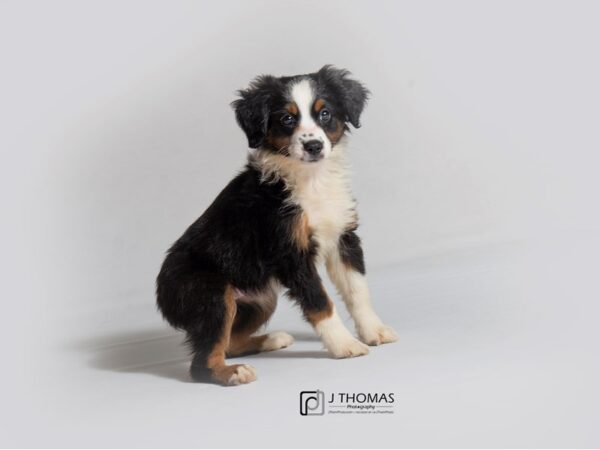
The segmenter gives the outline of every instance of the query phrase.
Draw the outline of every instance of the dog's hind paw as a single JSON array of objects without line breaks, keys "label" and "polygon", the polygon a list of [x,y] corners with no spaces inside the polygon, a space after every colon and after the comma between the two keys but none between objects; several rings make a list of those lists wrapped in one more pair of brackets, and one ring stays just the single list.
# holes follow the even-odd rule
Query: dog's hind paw
[{"label": "dog's hind paw", "polygon": [[244,364],[237,365],[231,366],[234,370],[227,381],[227,385],[232,386],[249,383],[255,381],[257,378],[255,370],[252,366]]},{"label": "dog's hind paw", "polygon": [[252,382],[257,379],[255,370],[252,366],[245,364],[234,364],[236,365],[222,366],[216,368],[211,371],[211,377],[213,381],[226,386],[235,386]]},{"label": "dog's hind paw", "polygon": [[272,351],[282,349],[288,347],[294,343],[294,338],[286,332],[280,331],[268,333],[265,340],[261,346],[261,351]]}]

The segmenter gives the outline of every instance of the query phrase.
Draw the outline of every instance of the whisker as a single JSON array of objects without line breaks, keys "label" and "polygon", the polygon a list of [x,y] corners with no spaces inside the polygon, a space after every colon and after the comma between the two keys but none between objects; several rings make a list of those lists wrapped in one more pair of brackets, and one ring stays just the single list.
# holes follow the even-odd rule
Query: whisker
[{"label": "whisker", "polygon": [[283,146],[277,150],[277,153],[281,154],[285,154],[283,153],[289,148],[290,144],[288,144]]}]

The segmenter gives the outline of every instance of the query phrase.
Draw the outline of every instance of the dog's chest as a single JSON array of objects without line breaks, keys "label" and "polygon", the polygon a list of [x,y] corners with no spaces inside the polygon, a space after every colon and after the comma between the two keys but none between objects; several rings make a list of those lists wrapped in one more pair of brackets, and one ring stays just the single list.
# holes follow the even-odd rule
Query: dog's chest
[{"label": "dog's chest", "polygon": [[302,209],[306,216],[311,233],[318,246],[318,255],[323,257],[337,248],[340,236],[356,222],[355,202],[346,178],[329,174],[330,175],[308,180],[295,188],[294,200]]}]

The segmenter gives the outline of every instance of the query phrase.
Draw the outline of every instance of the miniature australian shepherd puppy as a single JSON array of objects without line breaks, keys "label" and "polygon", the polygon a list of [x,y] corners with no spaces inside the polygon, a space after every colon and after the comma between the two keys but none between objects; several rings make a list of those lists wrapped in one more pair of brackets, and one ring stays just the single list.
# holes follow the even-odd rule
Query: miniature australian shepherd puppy
[{"label": "miniature australian shepherd puppy", "polygon": [[[171,325],[185,331],[193,352],[191,374],[194,379],[208,379],[226,385],[244,384],[256,380],[255,368],[245,364],[226,364],[226,357],[285,348],[293,343],[293,337],[284,332],[255,335],[256,331],[270,318],[275,309],[279,288],[286,289],[288,297],[297,303],[333,358],[353,357],[368,354],[368,347],[397,340],[395,332],[381,321],[372,308],[360,240],[355,232],[358,225],[355,200],[350,190],[346,157],[346,133],[350,124],[357,128],[369,91],[358,81],[351,79],[348,71],[326,66],[316,73],[285,77],[261,76],[252,81],[248,89],[239,91],[240,98],[232,103],[238,124],[246,134],[251,150],[246,168],[231,181],[202,215],[169,250],[157,279],[157,301],[159,309]],[[357,340],[345,327],[323,285],[317,269],[323,263],[356,324]]]}]

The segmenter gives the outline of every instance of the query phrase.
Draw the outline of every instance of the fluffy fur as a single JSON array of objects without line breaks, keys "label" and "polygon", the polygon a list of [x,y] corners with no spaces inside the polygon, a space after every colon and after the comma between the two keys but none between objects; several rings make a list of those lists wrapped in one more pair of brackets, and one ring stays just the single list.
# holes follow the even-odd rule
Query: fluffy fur
[{"label": "fluffy fur", "polygon": [[[227,365],[225,357],[288,347],[294,339],[286,333],[254,334],[274,313],[280,287],[297,303],[333,357],[342,358],[368,354],[368,346],[397,340],[394,331],[382,323],[372,308],[366,279],[363,253],[356,231],[358,224],[355,201],[350,190],[345,143],[349,124],[357,128],[369,92],[346,71],[327,66],[315,73],[290,77],[261,76],[255,79],[233,104],[238,124],[246,134],[251,152],[245,169],[229,183],[199,219],[191,225],[169,250],[157,279],[157,304],[163,315],[172,326],[185,331],[193,353],[191,373],[194,378],[210,380],[226,385],[244,384],[256,380],[253,367],[241,364]],[[316,267],[323,262],[355,322],[359,341],[345,328],[323,286]]]}]

